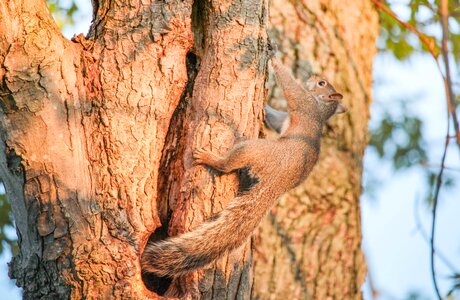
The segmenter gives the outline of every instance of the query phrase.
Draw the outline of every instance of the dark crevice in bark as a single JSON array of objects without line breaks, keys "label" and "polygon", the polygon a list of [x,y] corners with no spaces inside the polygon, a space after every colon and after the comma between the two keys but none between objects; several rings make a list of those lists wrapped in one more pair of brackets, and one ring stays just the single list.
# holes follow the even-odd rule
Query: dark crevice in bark
[{"label": "dark crevice in bark", "polygon": [[201,57],[205,47],[205,40],[204,25],[207,19],[207,16],[205,8],[205,1],[201,0],[195,0],[192,6],[192,29],[194,36],[194,46],[195,54]]},{"label": "dark crevice in bark", "polygon": [[164,226],[168,226],[172,211],[172,206],[170,201],[176,199],[171,199],[171,196],[176,196],[173,189],[180,187],[180,182],[177,181],[184,172],[182,162],[184,151],[185,142],[183,139],[187,136],[186,109],[192,95],[195,77],[198,72],[197,65],[197,58],[194,53],[189,52],[186,57],[186,61],[188,80],[178,105],[172,116],[165,142],[165,146],[162,155],[159,172],[160,172],[158,187],[158,210],[161,222]]},{"label": "dark crevice in bark", "polygon": [[[179,102],[172,116],[165,142],[165,146],[162,155],[159,172],[160,172],[158,184],[158,210],[162,227],[158,228],[149,238],[149,242],[162,240],[169,237],[169,224],[180,186],[180,179],[184,171],[182,162],[185,148],[185,138],[187,134],[186,117],[187,106],[192,95],[195,78],[198,72],[198,59],[194,53],[187,53],[186,61],[188,80]],[[154,274],[143,274],[142,278],[147,288],[159,295],[165,295],[173,282],[173,279],[169,277],[161,277]]]},{"label": "dark crevice in bark", "polygon": [[17,176],[20,176],[24,178],[24,167],[21,162],[22,161],[21,157],[17,155],[14,149],[7,149],[6,156],[8,169],[9,169],[11,173]]},{"label": "dark crevice in bark", "polygon": [[249,299],[249,298],[251,294],[252,284],[253,280],[250,279],[252,267],[252,253],[249,258],[245,263],[241,272],[241,275],[238,282],[237,289],[236,299],[240,300]]},{"label": "dark crevice in bark", "polygon": [[0,107],[4,113],[8,113],[12,111],[18,111],[18,108],[15,101],[11,91],[9,89],[6,82],[6,76],[3,76],[3,80],[0,84]]},{"label": "dark crevice in bark", "polygon": [[[147,288],[152,291],[161,296],[165,294],[171,284],[173,279],[169,277],[161,277],[151,273],[142,273],[142,279]],[[168,225],[167,222],[164,226],[157,228],[153,234],[149,238],[149,242],[153,242],[158,241],[164,239],[168,237]]]}]

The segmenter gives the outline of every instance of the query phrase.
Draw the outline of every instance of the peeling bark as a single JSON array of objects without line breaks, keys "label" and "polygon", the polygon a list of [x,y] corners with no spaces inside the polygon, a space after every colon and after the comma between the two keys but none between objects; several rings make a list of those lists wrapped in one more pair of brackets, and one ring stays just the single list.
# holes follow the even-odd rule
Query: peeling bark
[{"label": "peeling bark", "polygon": [[[222,209],[238,192],[239,174],[221,175],[201,166],[192,166],[192,149],[204,147],[218,153],[230,149],[238,140],[258,138],[262,131],[263,102],[266,98],[268,1],[178,1],[119,1],[93,0],[94,16],[88,36],[79,35],[69,41],[62,37],[43,1],[13,0],[0,2],[0,176],[5,185],[16,222],[20,251],[10,264],[10,275],[23,290],[25,299],[47,298],[66,299],[155,299],[167,292],[189,299],[226,299],[273,298],[294,299],[359,298],[359,287],[365,271],[360,248],[359,205],[361,159],[366,141],[372,52],[377,27],[375,12],[365,1],[351,1],[345,7],[331,0],[329,4],[272,1],[273,34],[297,74],[306,69],[322,70],[340,91],[349,95],[347,103],[352,110],[346,119],[336,118],[324,142],[322,160],[307,183],[282,199],[259,232],[255,249],[255,272],[253,266],[252,241],[203,270],[174,280],[141,276],[139,257],[148,239],[160,239],[187,231]],[[361,45],[369,45],[367,53]]]}]

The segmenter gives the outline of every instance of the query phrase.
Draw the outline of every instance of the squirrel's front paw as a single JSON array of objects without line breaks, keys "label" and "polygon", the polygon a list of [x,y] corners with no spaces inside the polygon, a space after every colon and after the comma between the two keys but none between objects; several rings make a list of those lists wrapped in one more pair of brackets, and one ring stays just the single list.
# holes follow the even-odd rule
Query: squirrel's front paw
[{"label": "squirrel's front paw", "polygon": [[206,163],[208,160],[209,155],[207,151],[202,148],[201,148],[193,151],[193,164],[195,165],[206,164]]}]

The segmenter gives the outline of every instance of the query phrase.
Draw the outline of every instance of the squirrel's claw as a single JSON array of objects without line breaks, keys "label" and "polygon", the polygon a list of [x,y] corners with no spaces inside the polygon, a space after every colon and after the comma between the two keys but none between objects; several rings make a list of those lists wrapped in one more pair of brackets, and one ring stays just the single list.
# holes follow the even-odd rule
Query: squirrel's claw
[{"label": "squirrel's claw", "polygon": [[192,155],[193,159],[193,165],[199,165],[206,164],[207,159],[208,155],[209,155],[207,151],[202,148],[200,148],[194,150]]}]

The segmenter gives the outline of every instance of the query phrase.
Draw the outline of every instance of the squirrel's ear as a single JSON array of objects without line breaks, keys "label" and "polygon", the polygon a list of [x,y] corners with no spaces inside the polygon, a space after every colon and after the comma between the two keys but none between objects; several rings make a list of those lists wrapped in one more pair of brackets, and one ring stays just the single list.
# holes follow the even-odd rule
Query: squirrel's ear
[{"label": "squirrel's ear", "polygon": [[306,85],[308,90],[310,91],[314,89],[316,85],[316,82],[313,80],[307,80],[307,81]]},{"label": "squirrel's ear", "polygon": [[335,114],[339,114],[347,112],[348,110],[346,106],[340,103],[339,102],[335,111]]},{"label": "squirrel's ear", "polygon": [[334,93],[332,94],[331,94],[328,96],[329,100],[338,101],[342,100],[343,98],[342,94],[338,93]]}]

